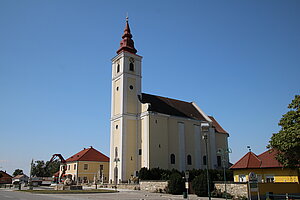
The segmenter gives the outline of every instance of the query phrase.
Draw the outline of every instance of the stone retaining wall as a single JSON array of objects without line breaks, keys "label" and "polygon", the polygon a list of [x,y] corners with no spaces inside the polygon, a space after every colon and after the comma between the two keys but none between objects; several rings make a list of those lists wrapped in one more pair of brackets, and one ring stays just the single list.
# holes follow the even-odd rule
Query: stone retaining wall
[{"label": "stone retaining wall", "polygon": [[[227,193],[228,193],[236,197],[246,197],[248,196],[247,191],[247,183],[227,183],[226,185]],[[222,191],[220,192],[225,192],[225,184],[223,183],[215,183],[215,187],[216,189]]]},{"label": "stone retaining wall", "polygon": [[99,188],[113,188],[117,187],[117,189],[121,189],[136,190],[140,190],[140,185],[138,184],[129,184],[123,183],[125,184],[116,184],[118,185],[110,184],[98,185]]},{"label": "stone retaining wall", "polygon": [[159,192],[166,193],[166,187],[168,186],[168,182],[166,181],[140,181],[140,189],[144,191],[155,192]]}]

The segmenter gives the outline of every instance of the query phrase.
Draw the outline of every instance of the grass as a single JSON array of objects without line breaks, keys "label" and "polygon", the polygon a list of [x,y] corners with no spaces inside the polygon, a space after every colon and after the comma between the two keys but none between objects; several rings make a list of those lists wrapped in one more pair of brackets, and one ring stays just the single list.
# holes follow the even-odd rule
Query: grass
[{"label": "grass", "polygon": [[18,190],[18,191],[34,193],[41,194],[80,194],[97,193],[112,193],[117,192],[113,190],[99,189],[91,189],[89,190]]}]

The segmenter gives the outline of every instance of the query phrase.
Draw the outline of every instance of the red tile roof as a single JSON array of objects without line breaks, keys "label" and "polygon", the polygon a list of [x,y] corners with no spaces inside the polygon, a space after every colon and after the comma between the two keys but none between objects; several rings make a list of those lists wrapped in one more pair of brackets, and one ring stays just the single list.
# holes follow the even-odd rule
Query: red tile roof
[{"label": "red tile roof", "polygon": [[106,156],[92,147],[85,149],[72,156],[66,160],[66,162],[83,161],[96,161],[105,162],[109,162],[109,157]]},{"label": "red tile roof", "polygon": [[245,155],[238,161],[232,166],[231,165],[230,169],[239,169],[252,168],[250,169],[257,168],[275,168],[284,167],[276,160],[275,155],[276,157],[276,151],[274,150],[267,150],[267,151],[257,156],[257,155],[252,152],[249,152]]}]

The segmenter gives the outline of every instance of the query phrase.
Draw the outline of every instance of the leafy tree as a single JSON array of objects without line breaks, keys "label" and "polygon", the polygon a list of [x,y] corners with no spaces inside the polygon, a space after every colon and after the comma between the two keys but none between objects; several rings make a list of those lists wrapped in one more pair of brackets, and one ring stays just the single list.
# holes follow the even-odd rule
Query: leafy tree
[{"label": "leafy tree", "polygon": [[276,158],[280,163],[287,167],[299,167],[300,163],[300,95],[295,95],[295,97],[292,101],[288,106],[290,110],[285,114],[282,117],[278,125],[281,126],[281,130],[277,133],[273,134],[269,143],[268,148],[274,149],[278,151]]},{"label": "leafy tree", "polygon": [[32,168],[32,176],[41,177],[50,177],[59,170],[60,162],[57,160],[56,160],[52,162],[50,164],[48,160],[46,163],[42,160],[40,160],[35,162]]},{"label": "leafy tree", "polygon": [[22,169],[16,169],[13,174],[13,176],[22,175],[24,174]]}]

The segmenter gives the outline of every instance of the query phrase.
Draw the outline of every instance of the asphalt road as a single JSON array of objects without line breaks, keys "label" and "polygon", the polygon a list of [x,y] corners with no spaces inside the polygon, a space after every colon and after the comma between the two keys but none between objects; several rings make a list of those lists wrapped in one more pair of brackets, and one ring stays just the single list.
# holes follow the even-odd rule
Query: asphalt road
[{"label": "asphalt road", "polygon": [[[0,189],[0,200],[162,200],[174,200],[183,199],[182,195],[174,195],[154,193],[150,193],[142,191],[121,191],[117,193],[105,193],[83,194],[35,194],[24,192]],[[208,198],[201,197],[197,197],[194,195],[189,195],[189,200],[207,200]],[[217,200],[217,197],[212,199]]]}]

